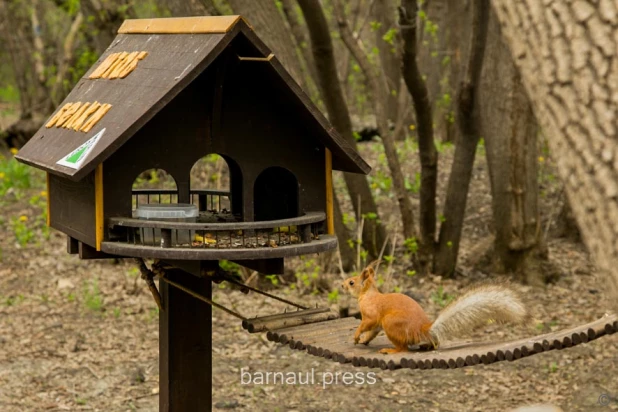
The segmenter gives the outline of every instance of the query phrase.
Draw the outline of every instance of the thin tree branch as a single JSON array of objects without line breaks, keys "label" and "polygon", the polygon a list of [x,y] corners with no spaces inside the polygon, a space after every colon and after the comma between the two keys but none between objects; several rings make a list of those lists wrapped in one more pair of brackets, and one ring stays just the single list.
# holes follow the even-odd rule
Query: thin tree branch
[{"label": "thin tree branch", "polygon": [[76,15],[64,40],[63,45],[63,51],[59,58],[58,65],[58,69],[53,87],[52,88],[51,95],[54,106],[57,106],[63,98],[64,93],[58,94],[63,88],[63,83],[67,72],[73,60],[73,50],[75,41],[80,27],[84,20],[83,15],[80,10]]},{"label": "thin tree branch", "polygon": [[339,0],[332,0],[342,40],[361,68],[371,91],[379,132],[383,142],[396,196],[398,201],[402,220],[404,234],[406,238],[416,237],[412,204],[407,192],[401,166],[394,142],[394,138],[389,129],[388,118],[386,111],[388,95],[388,88],[385,76],[372,66],[358,39],[355,39],[343,13],[343,9]]}]

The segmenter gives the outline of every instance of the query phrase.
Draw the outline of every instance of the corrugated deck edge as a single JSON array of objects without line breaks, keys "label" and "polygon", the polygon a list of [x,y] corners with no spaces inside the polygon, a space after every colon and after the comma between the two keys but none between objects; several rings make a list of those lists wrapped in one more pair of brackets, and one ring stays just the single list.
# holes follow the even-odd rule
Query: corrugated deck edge
[{"label": "corrugated deck edge", "polygon": [[618,316],[614,314],[607,314],[598,320],[572,328],[532,337],[504,342],[457,342],[446,345],[435,351],[412,351],[398,354],[386,355],[378,353],[379,349],[392,346],[385,336],[379,336],[368,345],[354,345],[351,341],[353,332],[361,321],[351,317],[332,320],[306,325],[273,330],[267,333],[267,340],[287,345],[291,348],[341,363],[350,363],[354,366],[386,369],[393,370],[402,368],[419,369],[451,369],[503,361],[513,361],[536,354],[553,350],[559,350],[591,341],[618,331]]}]

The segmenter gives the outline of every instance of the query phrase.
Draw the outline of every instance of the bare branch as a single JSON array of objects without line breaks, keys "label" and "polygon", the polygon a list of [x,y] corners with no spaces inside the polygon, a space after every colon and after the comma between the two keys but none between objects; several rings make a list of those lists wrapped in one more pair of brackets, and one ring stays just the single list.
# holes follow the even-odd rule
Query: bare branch
[{"label": "bare branch", "polygon": [[51,93],[52,101],[55,106],[59,104],[63,98],[64,92],[61,96],[59,93],[62,89],[63,83],[67,72],[73,61],[73,54],[74,44],[80,27],[84,19],[83,13],[78,12],[75,17],[65,38],[63,44],[63,50],[62,55],[59,56],[58,69],[53,87]]},{"label": "bare branch", "polygon": [[372,66],[358,39],[357,40],[353,34],[345,18],[341,4],[338,0],[332,0],[342,40],[354,58],[358,63],[366,79],[372,95],[379,133],[385,148],[385,153],[391,174],[393,185],[400,209],[404,234],[406,238],[416,237],[412,204],[407,192],[401,166],[394,142],[394,137],[389,129],[388,118],[386,111],[388,100],[388,86],[384,75]]}]

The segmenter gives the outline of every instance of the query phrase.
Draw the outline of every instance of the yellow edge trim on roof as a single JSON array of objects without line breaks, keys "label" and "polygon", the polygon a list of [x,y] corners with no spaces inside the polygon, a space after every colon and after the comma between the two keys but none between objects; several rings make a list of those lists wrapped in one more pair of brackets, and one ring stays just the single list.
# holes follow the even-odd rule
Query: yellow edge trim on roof
[{"label": "yellow edge trim on roof", "polygon": [[246,20],[238,15],[231,15],[227,16],[206,16],[167,18],[139,19],[126,19],[117,32],[120,34],[189,34],[226,33],[241,19],[250,26]]}]

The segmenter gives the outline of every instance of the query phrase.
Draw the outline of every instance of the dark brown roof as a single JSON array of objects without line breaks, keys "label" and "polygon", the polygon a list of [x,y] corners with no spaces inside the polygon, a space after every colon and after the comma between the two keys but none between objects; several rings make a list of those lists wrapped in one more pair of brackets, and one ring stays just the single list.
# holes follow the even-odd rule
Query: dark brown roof
[{"label": "dark brown roof", "polygon": [[[316,136],[333,154],[333,169],[366,174],[372,169],[330,124],[286,71],[278,60],[256,35],[245,21],[238,16],[127,20],[121,27],[116,38],[95,64],[81,79],[59,107],[68,102],[97,102],[112,104],[111,108],[89,133],[62,128],[43,126],[17,154],[16,159],[38,168],[75,180],[81,179],[112,154],[152,118],[184,88],[209,66],[239,33],[243,33],[265,57],[271,56],[269,75],[285,85],[286,97],[301,108],[303,120],[311,122],[318,131]],[[120,51],[148,51],[148,57],[138,63],[137,69],[123,80],[88,79],[89,75],[111,54]],[[75,169],[56,163],[79,147],[99,132],[103,127],[105,131],[79,168]]]}]

